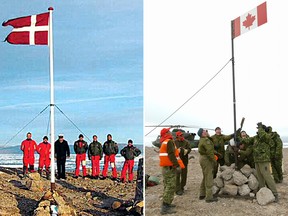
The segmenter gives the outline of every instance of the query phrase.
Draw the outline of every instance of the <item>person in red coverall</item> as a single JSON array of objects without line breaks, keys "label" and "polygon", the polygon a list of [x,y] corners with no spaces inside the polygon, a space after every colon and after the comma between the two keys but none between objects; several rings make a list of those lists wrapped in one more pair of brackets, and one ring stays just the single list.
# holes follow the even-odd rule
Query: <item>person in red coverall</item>
[{"label": "person in red coverall", "polygon": [[104,167],[102,173],[102,180],[106,179],[109,163],[109,161],[112,169],[112,176],[111,180],[116,180],[117,178],[117,171],[115,161],[115,157],[119,150],[118,148],[118,144],[114,141],[112,139],[112,135],[110,134],[107,135],[107,140],[103,145],[103,151],[105,155],[104,158]]},{"label": "person in red coverall", "polygon": [[76,154],[76,165],[75,174],[74,178],[78,178],[80,171],[80,164],[82,164],[83,179],[87,175],[86,166],[86,153],[88,149],[88,145],[86,141],[83,140],[84,137],[81,133],[79,136],[79,140],[75,141],[74,144],[74,150]]},{"label": "person in red coverall", "polygon": [[130,138],[130,140],[128,140],[128,145],[123,148],[120,152],[120,153],[125,159],[121,174],[121,182],[125,183],[126,179],[126,173],[128,169],[128,182],[131,183],[133,182],[133,172],[134,162],[134,158],[140,155],[141,153],[141,152],[137,147],[133,146],[133,142]]},{"label": "person in red coverall", "polygon": [[42,176],[43,167],[45,166],[46,178],[49,179],[50,175],[50,168],[51,160],[50,156],[51,152],[51,145],[48,141],[48,137],[46,136],[43,137],[43,142],[42,142],[38,145],[38,149],[37,152],[38,152],[40,156],[39,157],[39,162],[38,173]]},{"label": "person in red coverall", "polygon": [[28,164],[29,166],[29,171],[31,172],[35,172],[34,167],[35,159],[34,152],[37,151],[37,145],[35,141],[33,140],[32,139],[32,133],[30,132],[28,132],[26,136],[27,137],[26,139],[22,141],[20,149],[23,151],[23,175],[25,176],[28,172]]}]

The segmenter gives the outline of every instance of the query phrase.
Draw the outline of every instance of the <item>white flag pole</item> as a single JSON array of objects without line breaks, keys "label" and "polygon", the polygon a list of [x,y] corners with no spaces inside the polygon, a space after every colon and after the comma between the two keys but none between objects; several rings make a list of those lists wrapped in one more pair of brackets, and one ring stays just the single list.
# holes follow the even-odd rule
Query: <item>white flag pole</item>
[{"label": "white flag pole", "polygon": [[54,159],[55,153],[55,149],[54,142],[55,144],[55,140],[54,120],[54,80],[53,59],[53,43],[52,20],[52,16],[53,8],[51,7],[48,8],[49,12],[49,45],[50,67],[50,133],[51,153],[51,191],[54,191],[56,187],[55,186],[55,163]]}]

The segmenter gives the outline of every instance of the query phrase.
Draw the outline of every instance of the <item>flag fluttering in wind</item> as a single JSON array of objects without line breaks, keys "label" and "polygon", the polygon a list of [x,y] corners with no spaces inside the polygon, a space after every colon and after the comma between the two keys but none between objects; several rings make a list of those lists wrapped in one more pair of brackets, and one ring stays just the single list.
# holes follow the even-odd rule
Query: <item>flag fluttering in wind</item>
[{"label": "flag fluttering in wind", "polygon": [[233,38],[234,38],[251,30],[266,23],[267,21],[267,10],[266,1],[255,8],[239,17],[233,20],[234,30],[233,34]]},{"label": "flag fluttering in wind", "polygon": [[49,27],[49,12],[45,13],[34,15],[23,17],[12,19],[2,23],[2,26],[7,26],[9,25],[13,27],[13,29],[11,33],[6,37],[5,41],[6,41],[12,44],[16,44],[37,45],[48,45],[48,35]]}]

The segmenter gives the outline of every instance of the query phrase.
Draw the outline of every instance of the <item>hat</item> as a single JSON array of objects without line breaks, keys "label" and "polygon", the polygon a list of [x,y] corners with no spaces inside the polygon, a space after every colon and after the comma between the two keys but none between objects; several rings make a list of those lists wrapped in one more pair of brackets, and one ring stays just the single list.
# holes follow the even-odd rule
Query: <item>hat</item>
[{"label": "hat", "polygon": [[182,136],[184,134],[180,131],[177,131],[176,134],[176,136]]},{"label": "hat", "polygon": [[107,137],[109,136],[112,137],[112,135],[110,134],[108,134]]},{"label": "hat", "polygon": [[204,130],[203,128],[199,128],[198,132],[197,133],[200,138]]},{"label": "hat", "polygon": [[44,135],[43,140],[46,139],[48,140],[48,138],[49,137],[45,136]]},{"label": "hat", "polygon": [[216,127],[215,130],[216,131],[217,130],[221,130],[221,128],[220,127]]},{"label": "hat", "polygon": [[59,134],[58,137],[64,137],[64,135],[63,134]]},{"label": "hat", "polygon": [[161,136],[163,136],[168,132],[170,131],[170,128],[163,128],[160,133]]},{"label": "hat", "polygon": [[129,138],[128,143],[132,143],[133,145],[133,141],[130,139]]},{"label": "hat", "polygon": [[84,138],[83,134],[80,134],[79,137],[80,139],[80,137]]}]

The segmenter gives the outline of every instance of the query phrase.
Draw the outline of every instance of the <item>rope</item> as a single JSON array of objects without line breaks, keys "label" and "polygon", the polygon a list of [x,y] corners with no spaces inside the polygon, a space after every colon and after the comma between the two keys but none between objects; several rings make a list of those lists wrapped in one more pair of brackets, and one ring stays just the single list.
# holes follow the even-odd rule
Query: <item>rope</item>
[{"label": "rope", "polygon": [[50,110],[49,115],[47,126],[46,135],[48,135],[49,131],[50,122],[51,112]]},{"label": "rope", "polygon": [[70,124],[71,122],[73,126],[77,128],[79,132],[85,136],[90,142],[92,142],[86,134],[82,131],[80,129],[66,114],[56,105],[55,106],[68,120],[69,122],[70,120]]},{"label": "rope", "polygon": [[30,121],[19,131],[13,136],[11,136],[13,137],[9,139],[2,147],[4,147],[11,141],[21,132],[31,123],[39,116],[51,105],[47,105],[43,110]]},{"label": "rope", "polygon": [[215,75],[211,78],[197,91],[187,100],[178,108],[171,114],[159,124],[156,126],[150,131],[144,136],[146,136],[150,134],[152,132],[158,127],[159,127],[166,121],[171,117],[177,112],[186,104],[195,96],[205,87],[222,71],[228,64],[232,59],[232,57]]}]

